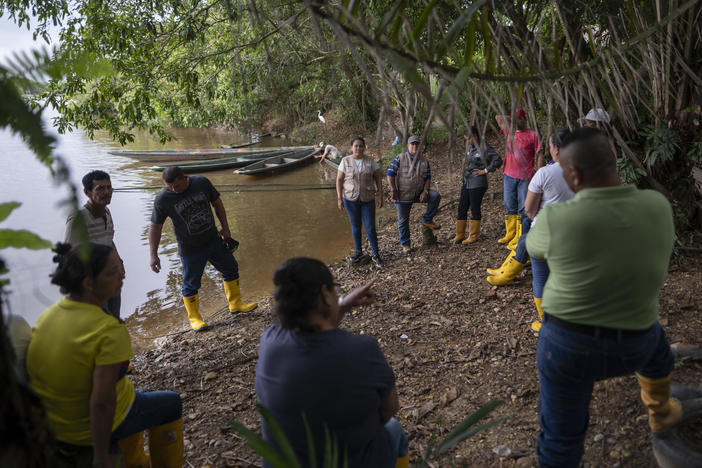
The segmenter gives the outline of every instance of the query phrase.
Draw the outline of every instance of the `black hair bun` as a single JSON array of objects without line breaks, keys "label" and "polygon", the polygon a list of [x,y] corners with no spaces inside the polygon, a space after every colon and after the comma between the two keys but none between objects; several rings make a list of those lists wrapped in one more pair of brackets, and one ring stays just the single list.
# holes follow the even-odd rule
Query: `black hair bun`
[{"label": "black hair bun", "polygon": [[60,263],[65,256],[72,248],[71,244],[67,243],[58,242],[51,250],[57,254],[53,258],[53,263]]}]

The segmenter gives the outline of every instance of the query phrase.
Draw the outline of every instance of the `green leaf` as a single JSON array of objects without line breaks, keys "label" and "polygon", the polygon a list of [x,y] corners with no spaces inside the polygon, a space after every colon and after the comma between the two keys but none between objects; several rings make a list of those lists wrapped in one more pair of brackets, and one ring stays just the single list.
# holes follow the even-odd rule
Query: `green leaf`
[{"label": "green leaf", "polygon": [[[383,16],[380,23],[378,25],[375,34],[375,39],[379,40],[382,35],[383,35],[384,31],[393,19],[394,17],[396,20],[401,19],[401,10],[404,9],[406,0],[397,0],[393,6],[393,8],[386,12]],[[387,37],[391,38],[392,34]],[[394,26],[393,29],[394,32]]]},{"label": "green leaf", "polygon": [[438,2],[438,0],[430,0],[428,4],[425,8],[415,24],[413,31],[413,36],[415,41],[418,41],[421,34],[427,25],[430,16],[434,8]]},{"label": "green leaf", "polygon": [[302,418],[305,427],[307,443],[308,451],[308,457],[310,468],[317,468],[316,451],[314,444],[313,435],[306,416],[303,412]]},{"label": "green leaf", "polygon": [[22,204],[18,202],[13,201],[11,202],[0,203],[0,221],[5,220],[10,214],[13,211]]},{"label": "green leaf", "polygon": [[237,422],[231,423],[232,428],[245,438],[251,448],[275,468],[287,468],[289,465],[287,460],[272,446],[266,442],[254,432]]},{"label": "green leaf", "polygon": [[390,40],[393,44],[397,44],[400,30],[402,25],[403,17],[402,13],[405,7],[405,3],[401,1],[400,7],[395,17],[395,20],[391,31]]},{"label": "green leaf", "polygon": [[445,439],[436,451],[437,455],[445,454],[449,450],[462,441],[477,433],[487,429],[508,419],[507,415],[502,417],[497,418],[488,422],[471,428],[457,435],[451,439]]},{"label": "green leaf", "polygon": [[488,73],[495,74],[496,68],[493,58],[493,43],[488,21],[489,21],[489,14],[490,10],[489,5],[484,5],[481,16],[482,27],[482,31],[484,42],[484,56],[486,64],[486,69]]},{"label": "green leaf", "polygon": [[485,4],[487,0],[479,0],[471,4],[452,25],[448,31],[444,40],[435,52],[435,57],[441,57],[451,46],[455,42],[467,22],[472,22],[476,12],[481,6]]},{"label": "green leaf", "polygon": [[479,15],[473,15],[466,31],[465,36],[465,67],[471,67],[473,60],[473,55],[475,51],[476,31]]},{"label": "green leaf", "polygon": [[324,423],[325,441],[325,447],[324,452],[323,467],[326,468],[332,465],[333,451],[333,443],[331,439],[328,427]]},{"label": "green leaf", "polygon": [[273,438],[277,444],[288,463],[289,468],[300,467],[298,460],[293,448],[284,432],[271,413],[262,404],[256,404]]},{"label": "green leaf", "polygon": [[471,426],[473,425],[486,416],[499,406],[505,403],[501,400],[492,400],[481,407],[470,415],[460,423],[452,430],[449,433],[443,441],[439,443],[439,447],[442,447],[448,441],[455,438]]},{"label": "green leaf", "polygon": [[39,250],[53,247],[53,243],[50,242],[27,230],[22,230],[0,229],[0,249],[11,247],[14,248],[26,248],[34,250]]},{"label": "green leaf", "polygon": [[393,52],[389,52],[387,57],[395,67],[402,73],[407,80],[420,86],[428,87],[428,86],[424,79],[419,74],[416,67],[416,63],[400,55]]}]

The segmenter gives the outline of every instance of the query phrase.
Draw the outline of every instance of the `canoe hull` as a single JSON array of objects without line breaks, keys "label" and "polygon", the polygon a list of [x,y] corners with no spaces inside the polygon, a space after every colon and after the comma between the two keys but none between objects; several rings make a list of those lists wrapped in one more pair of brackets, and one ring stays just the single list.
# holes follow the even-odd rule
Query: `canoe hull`
[{"label": "canoe hull", "polygon": [[195,162],[187,162],[153,166],[151,169],[158,172],[163,172],[167,167],[178,166],[186,173],[194,173],[244,167],[269,158],[284,155],[285,156],[296,153],[291,151],[282,152],[276,151],[274,152],[269,152],[224,158],[216,159],[211,159]]},{"label": "canoe hull", "polygon": [[314,147],[308,146],[302,147],[285,147],[243,148],[196,149],[188,150],[173,150],[133,151],[129,150],[111,151],[109,153],[114,155],[128,157],[147,162],[188,161],[193,161],[251,155],[274,151],[282,152],[293,151],[310,150]]},{"label": "canoe hull", "polygon": [[252,164],[241,169],[234,171],[235,174],[254,176],[268,176],[297,168],[306,165],[314,160],[314,156],[320,150],[312,150],[310,151],[300,152],[299,156],[295,157],[291,156],[278,156],[266,159]]}]

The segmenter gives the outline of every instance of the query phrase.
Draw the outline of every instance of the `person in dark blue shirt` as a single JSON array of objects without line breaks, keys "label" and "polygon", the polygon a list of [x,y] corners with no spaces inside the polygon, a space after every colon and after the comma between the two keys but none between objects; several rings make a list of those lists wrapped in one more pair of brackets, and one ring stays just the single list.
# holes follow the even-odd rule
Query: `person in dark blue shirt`
[{"label": "person in dark blue shirt", "polygon": [[[353,334],[338,328],[348,307],[373,303],[372,281],[341,298],[337,294],[334,280],[328,268],[318,260],[307,258],[293,258],[284,263],[275,273],[275,311],[278,321],[267,328],[261,337],[255,381],[256,393],[262,405],[270,411],[285,433],[302,465],[308,467],[310,458],[305,427],[305,420],[312,432],[317,461],[323,461],[326,429],[338,445],[339,453],[345,454],[349,467],[408,467],[407,438],[394,416],[399,409],[394,373],[388,364],[376,340],[370,336]],[[268,443],[275,444],[266,425],[262,422],[263,436]]]}]

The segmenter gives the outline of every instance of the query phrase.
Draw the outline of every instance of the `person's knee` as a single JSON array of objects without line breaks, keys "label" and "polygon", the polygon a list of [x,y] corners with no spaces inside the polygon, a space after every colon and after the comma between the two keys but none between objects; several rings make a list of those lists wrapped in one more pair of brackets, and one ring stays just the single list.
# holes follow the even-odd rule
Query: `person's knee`
[{"label": "person's knee", "polygon": [[158,393],[161,402],[161,406],[163,409],[163,413],[164,423],[175,421],[182,417],[183,410],[182,399],[178,393],[170,391],[162,391]]},{"label": "person's knee", "polygon": [[392,446],[396,453],[395,454],[396,458],[405,456],[408,452],[408,438],[398,421],[393,417],[384,425],[387,432]]},{"label": "person's knee", "polygon": [[171,394],[171,397],[173,412],[176,420],[182,417],[183,410],[182,399],[178,393],[174,392],[167,392]]}]

